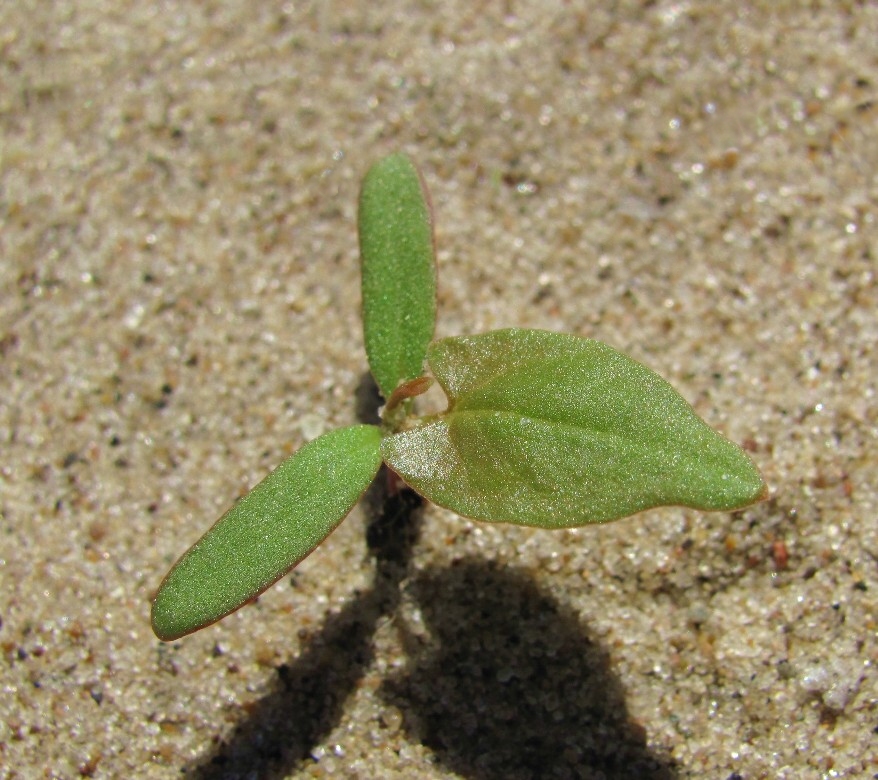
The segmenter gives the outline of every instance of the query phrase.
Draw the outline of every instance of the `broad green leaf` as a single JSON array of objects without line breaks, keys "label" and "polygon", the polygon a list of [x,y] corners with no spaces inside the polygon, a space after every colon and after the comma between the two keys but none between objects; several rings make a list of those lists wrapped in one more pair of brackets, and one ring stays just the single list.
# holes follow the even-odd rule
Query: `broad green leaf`
[{"label": "broad green leaf", "polygon": [[345,517],[372,481],[380,465],[380,431],[376,426],[359,425],[330,432],[305,445],[279,466],[234,506],[176,563],[159,588],[152,609],[152,625],[157,636],[167,642],[206,626],[234,611],[270,586],[310,553]]},{"label": "broad green leaf", "polygon": [[362,271],[362,297],[365,346],[371,371],[384,397],[388,398],[400,382],[418,377],[422,372],[427,346],[433,335],[435,316],[436,279],[432,219],[426,188],[416,168],[406,156],[397,154],[383,159],[371,167],[364,180],[360,196],[358,223]]},{"label": "broad green leaf", "polygon": [[766,488],[758,471],[742,450],[709,428],[671,386],[643,365],[596,341],[544,331],[508,329],[471,337],[449,338],[433,343],[428,352],[428,364],[449,397],[449,410],[425,426],[386,437],[380,449],[387,464],[427,499],[474,519],[547,527],[569,527],[612,520],[658,505],[683,505],[706,510],[733,510],[764,498]]}]

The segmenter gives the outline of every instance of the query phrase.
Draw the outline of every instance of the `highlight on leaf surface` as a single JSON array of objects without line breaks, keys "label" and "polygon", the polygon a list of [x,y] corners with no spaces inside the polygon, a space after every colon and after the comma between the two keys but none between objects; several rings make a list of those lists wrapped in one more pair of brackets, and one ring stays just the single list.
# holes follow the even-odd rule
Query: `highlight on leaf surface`
[{"label": "highlight on leaf surface", "polygon": [[332,431],[308,443],[280,465],[236,504],[191,548],[178,561],[161,584],[152,607],[152,629],[161,640],[170,641],[206,626],[231,613],[269,587],[305,557],[331,533],[352,508],[374,478],[380,465],[380,430],[375,426],[359,425]]},{"label": "highlight on leaf surface", "polygon": [[371,371],[385,399],[389,397],[400,382],[416,378],[421,374],[427,347],[434,332],[436,284],[432,216],[426,188],[417,169],[405,155],[395,154],[380,160],[366,173],[360,195],[358,225],[362,271],[362,294],[364,341]]},{"label": "highlight on leaf surface", "polygon": [[448,396],[450,408],[431,423],[384,438],[380,449],[384,460],[404,481],[435,503],[475,519],[550,528],[567,527],[613,520],[659,505],[682,505],[705,510],[733,510],[762,499],[767,489],[757,469],[743,451],[707,426],[669,384],[648,368],[599,342],[570,335],[536,330],[507,329],[470,337],[447,338],[431,344],[427,363]]}]

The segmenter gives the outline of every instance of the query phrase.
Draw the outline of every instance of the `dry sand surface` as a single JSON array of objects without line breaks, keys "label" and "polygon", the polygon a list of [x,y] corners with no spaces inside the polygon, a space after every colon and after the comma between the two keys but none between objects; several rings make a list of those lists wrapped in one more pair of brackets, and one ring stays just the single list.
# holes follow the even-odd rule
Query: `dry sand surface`
[{"label": "dry sand surface", "polygon": [[[0,725],[0,775],[4,778],[658,778],[872,778],[878,776],[878,396],[878,4],[869,0],[702,2],[138,2],[91,0],[27,3],[0,3]],[[770,500],[736,514],[659,509],[609,525],[558,532],[476,524],[432,506],[424,507],[411,547],[376,562],[364,533],[376,510],[364,503],[313,556],[250,607],[189,638],[162,645],[148,626],[150,598],[169,565],[237,497],[306,439],[362,418],[366,367],[360,327],[355,214],[359,180],[373,160],[395,149],[416,158],[434,194],[440,264],[439,336],[517,325],[586,334],[626,351],[669,379],[710,423],[749,450],[771,486]]]}]

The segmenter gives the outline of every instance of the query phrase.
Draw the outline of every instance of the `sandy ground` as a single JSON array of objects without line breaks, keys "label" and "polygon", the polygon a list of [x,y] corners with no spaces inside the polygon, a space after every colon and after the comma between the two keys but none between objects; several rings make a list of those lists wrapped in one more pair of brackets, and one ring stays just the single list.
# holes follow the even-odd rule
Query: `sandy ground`
[{"label": "sandy ground", "polygon": [[[4,778],[644,778],[870,778],[878,776],[878,475],[878,286],[875,281],[878,228],[878,4],[871,2],[592,2],[484,3],[130,2],[82,1],[0,4],[0,470],[2,530],[0,553],[0,774]],[[429,506],[406,555],[379,564],[365,541],[373,505],[357,509],[325,545],[255,604],[197,635],[163,646],[148,627],[150,597],[170,564],[230,503],[290,452],[325,429],[362,419],[364,376],[355,231],[357,184],[373,159],[400,149],[417,159],[434,194],[441,266],[439,336],[521,324],[601,338],[669,378],[710,423],[747,448],[771,484],[771,500],[731,516],[669,508],[608,525],[557,533],[474,523]]]}]

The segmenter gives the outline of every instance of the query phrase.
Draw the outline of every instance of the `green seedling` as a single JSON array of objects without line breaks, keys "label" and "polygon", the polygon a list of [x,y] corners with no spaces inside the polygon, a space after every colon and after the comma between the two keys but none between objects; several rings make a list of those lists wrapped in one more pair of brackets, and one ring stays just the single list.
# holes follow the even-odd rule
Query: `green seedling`
[{"label": "green seedling", "polygon": [[[413,489],[432,502],[478,520],[551,528],[566,528],[610,521],[661,505],[680,505],[703,510],[737,510],[763,498],[767,490],[759,471],[741,449],[708,427],[669,384],[643,365],[602,343],[577,336],[536,330],[510,329],[433,341],[436,277],[431,207],[422,178],[407,157],[393,154],[374,165],[363,181],[359,207],[364,337],[370,370],[385,400],[381,425],[357,425],[329,432],[302,447],[240,500],[175,564],[157,591],[152,610],[152,628],[161,640],[173,640],[221,619],[257,596],[301,561],[335,529],[375,479],[382,461]],[[416,417],[414,402],[436,378],[449,402],[444,413]]]}]

